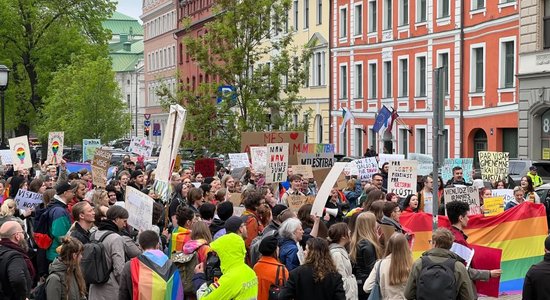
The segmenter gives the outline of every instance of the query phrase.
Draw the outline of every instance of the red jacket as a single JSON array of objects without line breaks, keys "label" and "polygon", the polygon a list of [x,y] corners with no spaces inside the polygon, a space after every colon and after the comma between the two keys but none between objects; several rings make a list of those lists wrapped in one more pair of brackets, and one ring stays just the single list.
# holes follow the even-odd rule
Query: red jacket
[{"label": "red jacket", "polygon": [[462,230],[461,230],[454,226],[451,226],[449,229],[453,234],[455,238],[454,242],[465,246],[471,249],[471,248],[467,241],[466,242],[467,236]]}]

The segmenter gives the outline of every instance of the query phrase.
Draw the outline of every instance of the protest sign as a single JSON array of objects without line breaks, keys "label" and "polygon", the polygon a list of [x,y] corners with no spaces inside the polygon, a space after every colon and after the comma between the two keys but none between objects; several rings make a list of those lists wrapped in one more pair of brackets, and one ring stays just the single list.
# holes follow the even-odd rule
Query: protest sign
[{"label": "protest sign", "polygon": [[473,158],[448,158],[444,160],[444,164],[440,169],[440,173],[444,183],[451,179],[453,175],[452,169],[456,166],[460,166],[463,170],[463,177],[465,182],[471,182],[472,180],[473,162]]},{"label": "protest sign", "polygon": [[302,165],[310,165],[313,169],[330,168],[333,166],[335,161],[334,156],[334,144],[310,144],[306,143],[299,146],[297,157],[298,155],[298,163]]},{"label": "protest sign", "polygon": [[13,164],[12,158],[12,154],[10,150],[8,149],[4,150],[0,150],[0,160],[2,165],[8,165]]},{"label": "protest sign", "polygon": [[83,139],[82,158],[82,162],[85,162],[90,161],[93,159],[96,149],[101,147],[101,143],[100,139]]},{"label": "protest sign", "polygon": [[306,196],[298,195],[290,195],[287,197],[288,207],[292,212],[297,213],[300,208],[306,203],[307,199],[307,197]]},{"label": "protest sign", "polygon": [[433,157],[430,155],[423,154],[417,153],[409,153],[408,158],[409,159],[418,161],[418,167],[417,174],[423,176],[430,175],[431,172],[432,174],[433,166]]},{"label": "protest sign", "polygon": [[171,105],[167,123],[166,122],[164,137],[162,143],[156,170],[155,169],[156,179],[165,182],[169,182],[175,163],[176,156],[178,152],[180,143],[183,133],[187,112],[181,105]]},{"label": "protest sign", "polygon": [[288,163],[293,164],[298,164],[297,157],[298,150],[300,149],[300,145],[304,143],[304,132],[292,131],[280,132],[274,131],[276,132],[245,132],[241,133],[241,152],[250,152],[250,147],[257,146],[265,146],[269,143],[288,143],[289,145]]},{"label": "protest sign", "polygon": [[510,153],[506,152],[479,151],[478,154],[481,170],[482,179],[485,181],[493,181],[504,180],[508,177],[509,161],[509,154]]},{"label": "protest sign", "polygon": [[388,185],[387,189],[388,193],[395,193],[399,197],[404,198],[411,194],[416,194],[417,176],[417,172],[416,172],[418,163],[417,161],[407,160],[402,160],[400,161],[389,161],[388,181]]},{"label": "protest sign", "polygon": [[329,168],[323,168],[325,169],[321,169],[313,170],[313,173],[314,179],[317,184],[317,186],[321,186],[329,173],[331,169]]},{"label": "protest sign", "polygon": [[336,162],[334,166],[330,170],[324,181],[321,186],[316,196],[312,208],[310,215],[322,217],[324,207],[332,189],[338,178],[347,164],[346,162]]},{"label": "protest sign", "polygon": [[285,182],[287,179],[289,144],[285,143],[271,144],[266,145],[268,150],[267,155],[268,159],[266,171],[266,183]]},{"label": "protest sign", "polygon": [[231,193],[230,196],[229,200],[233,205],[234,206],[240,206],[242,201],[242,193]]},{"label": "protest sign", "polygon": [[404,154],[392,154],[380,153],[379,156],[378,164],[379,168],[383,168],[382,167],[385,162],[396,161],[404,160],[405,158]]},{"label": "protest sign", "polygon": [[198,159],[195,161],[194,170],[195,168],[195,173],[200,173],[205,177],[211,177],[215,176],[215,171],[216,167],[215,164],[215,160],[210,158],[204,158],[202,159]]},{"label": "protest sign", "polygon": [[466,267],[469,267],[475,252],[474,250],[467,247],[461,244],[460,244],[453,242],[452,246],[450,250],[462,258],[466,263]]},{"label": "protest sign", "polygon": [[346,189],[348,180],[347,180],[345,175],[343,171],[339,176],[337,180],[336,185],[340,191],[341,190]]},{"label": "protest sign", "polygon": [[471,209],[468,211],[468,215],[474,215],[482,213],[480,205],[480,201],[478,189],[472,186],[454,186],[456,187],[444,188],[444,198],[446,203],[454,201],[460,201],[468,203]]},{"label": "protest sign", "polygon": [[101,149],[96,149],[96,150],[92,164],[92,182],[97,186],[102,188],[106,187],[106,183],[107,173],[110,166],[111,156],[112,158],[112,153],[108,151]]},{"label": "protest sign", "polygon": [[64,132],[49,132],[48,142],[47,155],[46,164],[57,164],[61,160],[63,156],[64,138]]},{"label": "protest sign", "polygon": [[509,201],[514,200],[513,190],[511,189],[493,189],[492,192],[492,196],[495,197],[502,197],[504,202],[504,205],[506,205]]},{"label": "protest sign", "polygon": [[292,170],[292,173],[295,174],[301,174],[303,178],[307,179],[314,178],[313,173],[312,167],[309,165],[293,165],[291,166]]},{"label": "protest sign", "polygon": [[228,155],[230,160],[231,168],[234,169],[242,168],[246,168],[250,167],[250,164],[247,153],[229,153]]},{"label": "protest sign", "polygon": [[503,197],[492,197],[490,198],[484,198],[483,201],[484,202],[483,207],[483,211],[485,216],[492,216],[497,215],[503,212],[504,212],[504,201]]},{"label": "protest sign", "polygon": [[267,160],[267,147],[250,147],[250,151],[251,157],[252,167],[256,173],[258,173],[265,174],[266,170]]},{"label": "protest sign", "polygon": [[8,140],[11,153],[14,170],[19,171],[17,170],[27,169],[32,167],[32,162],[30,150],[28,142],[28,136],[21,136],[20,137],[12,138]]},{"label": "protest sign", "polygon": [[88,163],[81,163],[70,162],[66,163],[66,166],[68,173],[73,173],[78,172],[83,169],[87,169],[90,172],[92,172],[92,169],[90,164]]},{"label": "protest sign", "polygon": [[130,186],[127,185],[125,195],[125,207],[128,212],[129,216],[127,222],[129,225],[138,230],[141,231],[152,229],[152,223],[153,205],[154,201],[152,198],[138,190]]},{"label": "protest sign", "polygon": [[239,207],[235,206],[234,208],[233,206],[233,216],[241,217],[245,210],[246,210],[245,207]]},{"label": "protest sign", "polygon": [[19,189],[14,200],[16,202],[17,206],[18,209],[29,210],[33,210],[43,203],[43,199],[42,194],[37,193],[33,192],[27,190]]},{"label": "protest sign", "polygon": [[[351,162],[351,168],[353,173],[357,170],[357,175],[359,180],[364,181],[371,179],[372,175],[379,172],[378,163],[375,157],[368,157],[366,158],[358,159]],[[350,174],[351,175],[356,175],[354,174]]]},{"label": "protest sign", "polygon": [[151,157],[152,151],[153,151],[154,143],[151,141],[144,138],[134,137],[131,141],[128,151],[132,153],[136,154],[145,158],[147,158]]}]

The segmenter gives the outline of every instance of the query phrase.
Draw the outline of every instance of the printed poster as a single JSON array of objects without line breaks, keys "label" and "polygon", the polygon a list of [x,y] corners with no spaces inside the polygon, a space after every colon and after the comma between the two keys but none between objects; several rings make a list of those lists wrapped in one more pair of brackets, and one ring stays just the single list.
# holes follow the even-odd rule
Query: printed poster
[{"label": "printed poster", "polygon": [[250,147],[259,146],[265,146],[270,143],[288,143],[289,145],[288,163],[294,165],[298,164],[297,155],[302,144],[304,144],[304,139],[305,135],[304,132],[296,131],[276,131],[272,132],[245,132],[241,133],[241,152],[250,153]]},{"label": "printed poster", "polygon": [[141,231],[152,229],[152,223],[153,205],[154,201],[152,198],[138,190],[130,186],[127,186],[125,194],[125,207],[129,214],[129,219],[128,217],[127,223],[134,228]]},{"label": "printed poster", "polygon": [[509,154],[510,153],[506,152],[479,151],[478,154],[481,170],[482,179],[485,181],[493,181],[504,180],[508,177],[509,163]]},{"label": "printed poster", "polygon": [[440,169],[440,174],[443,180],[443,183],[445,183],[453,177],[452,169],[456,166],[460,166],[463,170],[463,177],[466,182],[473,182],[471,177],[473,169],[473,158],[448,158],[444,160],[444,164]]},{"label": "printed poster", "polygon": [[46,159],[47,164],[52,164],[57,165],[63,156],[64,138],[64,132],[49,132],[48,142],[47,161]]},{"label": "printed poster", "polygon": [[288,160],[289,143],[279,143],[277,144],[267,144],[268,153],[267,151],[268,161],[266,171],[266,183],[283,182],[287,180]]},{"label": "printed poster", "polygon": [[395,193],[399,197],[404,198],[411,194],[416,194],[417,182],[417,170],[418,162],[411,160],[403,160],[399,161],[389,161],[388,182],[388,188],[387,186],[388,193]]},{"label": "printed poster", "polygon": [[93,159],[96,149],[101,147],[101,143],[100,139],[83,139],[82,157],[82,161],[85,162],[90,161]]},{"label": "printed poster", "polygon": [[460,201],[468,203],[471,209],[468,212],[468,216],[478,214],[482,214],[480,203],[479,192],[477,188],[472,186],[455,186],[457,187],[444,188],[444,198],[446,203],[453,201]]},{"label": "printed poster", "polygon": [[265,174],[266,170],[267,158],[267,147],[250,147],[250,151],[251,157],[252,167],[256,173],[258,173]]},{"label": "printed poster", "polygon": [[0,150],[0,161],[2,165],[9,165],[13,164],[12,155],[11,150],[5,149],[7,150]]},{"label": "printed poster", "polygon": [[28,140],[28,136],[22,136],[18,137],[9,139],[9,146],[11,151],[13,166],[16,171],[24,169],[28,169],[32,167],[32,162]]},{"label": "printed poster", "polygon": [[379,164],[378,163],[379,168],[383,168],[382,167],[385,162],[396,161],[404,160],[405,158],[404,154],[389,154],[381,153],[378,155],[379,161],[378,160]]}]

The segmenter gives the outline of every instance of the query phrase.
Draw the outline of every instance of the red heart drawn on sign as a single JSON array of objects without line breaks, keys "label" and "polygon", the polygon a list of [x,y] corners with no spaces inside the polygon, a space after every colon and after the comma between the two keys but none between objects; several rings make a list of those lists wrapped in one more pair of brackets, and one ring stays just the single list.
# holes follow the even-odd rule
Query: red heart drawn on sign
[{"label": "red heart drawn on sign", "polygon": [[294,133],[290,133],[290,137],[292,140],[296,140],[298,138],[299,134],[300,133],[292,132]]}]

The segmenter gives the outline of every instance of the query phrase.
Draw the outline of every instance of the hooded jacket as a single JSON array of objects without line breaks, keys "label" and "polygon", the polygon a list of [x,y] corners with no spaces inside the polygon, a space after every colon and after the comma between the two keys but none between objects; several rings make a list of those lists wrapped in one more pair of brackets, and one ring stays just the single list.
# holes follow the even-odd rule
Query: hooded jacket
[{"label": "hooded jacket", "polygon": [[208,252],[212,251],[211,250],[210,246],[209,246],[207,241],[203,239],[199,239],[197,240],[188,240],[183,247],[183,252],[186,254],[191,254],[196,251],[197,251],[198,259],[199,263],[205,262],[207,257]]},{"label": "hooded jacket", "polygon": [[352,272],[352,267],[349,255],[346,249],[342,245],[335,243],[329,244],[329,247],[331,256],[339,273],[342,276],[344,291],[345,289],[346,299],[349,300],[357,299],[358,295],[358,287],[356,279]]},{"label": "hooded jacket", "polygon": [[212,222],[209,226],[210,231],[213,237],[214,236],[215,236],[217,232],[225,228],[225,221],[222,220],[217,218],[214,218]]},{"label": "hooded jacket", "polygon": [[297,242],[291,239],[286,238],[279,241],[279,259],[281,263],[285,264],[288,270],[291,271],[300,265],[300,262],[297,255],[299,251],[298,247]]},{"label": "hooded jacket", "polygon": [[[50,274],[46,281],[46,291],[47,299],[59,299],[78,300],[85,299],[85,297],[81,297],[80,294],[76,278],[73,276],[70,278],[66,278],[67,266],[57,258],[50,265],[49,270]],[[69,296],[67,299],[66,296],[65,289],[70,280],[69,290],[68,291]]]},{"label": "hooded jacket", "polygon": [[[47,249],[46,254],[48,260],[53,261],[58,255],[56,251],[57,247],[60,246],[62,237],[66,235],[70,228],[71,227],[71,223],[68,209],[66,204],[56,198],[48,205],[49,210],[45,210],[44,212],[50,214],[46,217],[49,217],[50,225],[50,236],[53,240],[51,246]],[[58,197],[57,195],[54,197]]]},{"label": "hooded jacket", "polygon": [[243,300],[256,299],[258,292],[258,281],[255,273],[244,261],[246,253],[245,245],[242,237],[234,233],[228,233],[211,243],[212,250],[216,252],[220,260],[220,267],[223,274],[218,281],[209,285],[205,284],[206,281],[204,273],[196,273],[193,279],[193,283],[197,292],[197,297],[199,300],[220,299],[226,299]]}]

